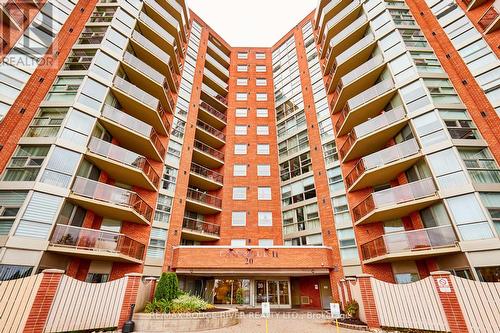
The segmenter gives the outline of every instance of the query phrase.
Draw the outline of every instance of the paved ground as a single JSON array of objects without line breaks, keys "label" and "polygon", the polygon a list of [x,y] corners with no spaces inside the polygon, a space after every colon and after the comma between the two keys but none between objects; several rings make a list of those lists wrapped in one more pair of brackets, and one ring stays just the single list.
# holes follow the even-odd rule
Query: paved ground
[{"label": "paved ground", "polygon": [[[337,333],[335,326],[331,324],[331,320],[328,320],[323,313],[275,313],[268,321],[268,333]],[[265,319],[261,318],[260,315],[250,313],[244,315],[241,319],[241,324],[227,328],[197,332],[199,333],[266,333]],[[351,330],[340,328],[338,333],[356,333],[361,331]]]}]

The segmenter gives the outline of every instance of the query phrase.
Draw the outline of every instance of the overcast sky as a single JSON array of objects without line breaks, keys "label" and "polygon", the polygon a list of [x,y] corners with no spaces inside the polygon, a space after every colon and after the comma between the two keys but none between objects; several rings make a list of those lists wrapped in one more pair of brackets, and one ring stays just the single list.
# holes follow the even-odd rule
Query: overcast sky
[{"label": "overcast sky", "polygon": [[233,47],[256,46],[269,47],[276,43],[283,35],[289,31],[302,19],[310,12],[315,9],[318,0],[186,0],[187,5],[196,13],[222,37]]}]

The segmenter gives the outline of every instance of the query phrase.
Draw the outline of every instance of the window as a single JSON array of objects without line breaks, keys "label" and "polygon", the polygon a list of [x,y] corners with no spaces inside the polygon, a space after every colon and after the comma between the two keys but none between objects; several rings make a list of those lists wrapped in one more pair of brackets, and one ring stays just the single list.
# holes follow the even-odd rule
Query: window
[{"label": "window", "polygon": [[257,144],[257,154],[260,155],[269,155],[270,151],[270,147],[269,144]]},{"label": "window", "polygon": [[52,152],[41,178],[41,182],[57,186],[67,188],[80,160],[81,155],[75,152],[56,146]]},{"label": "window", "polygon": [[237,80],[236,85],[239,86],[247,86],[248,84],[248,79],[246,78],[237,78]]},{"label": "window", "polygon": [[231,246],[234,247],[245,247],[246,245],[246,239],[232,239],[231,242]]},{"label": "window", "polygon": [[248,113],[248,109],[244,108],[237,108],[235,111],[235,116],[238,118],[243,117],[247,117]]},{"label": "window", "polygon": [[0,281],[5,281],[10,280],[17,279],[30,276],[34,267],[30,266],[14,265],[0,264]]},{"label": "window", "polygon": [[248,97],[248,94],[246,93],[236,93],[236,100],[239,101],[247,101]]},{"label": "window", "polygon": [[247,126],[245,125],[236,125],[235,128],[235,135],[247,135]]},{"label": "window", "polygon": [[165,250],[165,245],[167,237],[167,230],[159,228],[153,227],[151,228],[150,239],[149,244],[147,250],[147,257],[154,258],[159,258],[159,259],[163,258]]},{"label": "window", "polygon": [[272,226],[272,212],[258,212],[258,226]]},{"label": "window", "polygon": [[260,118],[268,117],[268,109],[260,108],[259,107],[256,111],[256,116]]},{"label": "window", "polygon": [[247,154],[247,144],[235,144],[234,147],[234,154],[237,155],[243,155]]},{"label": "window", "polygon": [[458,150],[474,183],[488,184],[495,183],[500,183],[500,169],[491,154],[488,148],[480,149],[469,149],[463,148]]},{"label": "window", "polygon": [[356,245],[354,233],[353,228],[343,229],[337,230],[337,234],[339,242],[340,251],[342,260],[351,260],[359,258],[358,250]]},{"label": "window", "polygon": [[267,98],[267,93],[257,93],[256,96],[256,100],[259,101],[267,101],[268,97]]},{"label": "window", "polygon": [[419,280],[419,276],[418,273],[396,273],[394,276],[397,284],[404,284],[418,281]]},{"label": "window", "polygon": [[271,187],[258,187],[258,200],[271,200]]},{"label": "window", "polygon": [[33,119],[28,130],[25,134],[26,137],[55,137],[58,133],[61,125],[67,113],[68,108],[63,108],[41,107],[37,114]]},{"label": "window", "polygon": [[161,187],[166,190],[173,191],[175,190],[176,180],[177,180],[178,170],[170,166],[166,165],[165,168],[164,173],[161,180]]},{"label": "window", "polygon": [[173,201],[172,197],[167,196],[162,194],[159,194],[156,206],[156,208],[154,216],[154,221],[157,222],[164,223],[168,223],[171,212],[172,202]]},{"label": "window", "polygon": [[237,58],[240,59],[248,59],[248,52],[238,52],[237,54]]},{"label": "window", "polygon": [[237,72],[248,72],[248,65],[237,65]]},{"label": "window", "polygon": [[232,226],[245,226],[246,224],[246,215],[247,215],[245,211],[233,211],[232,214]]},{"label": "window", "polygon": [[51,101],[69,102],[73,101],[80,86],[83,80],[83,76],[59,76],[51,87],[47,95],[46,100]]},{"label": "window", "polygon": [[264,65],[257,65],[256,68],[256,72],[266,72],[266,66]]},{"label": "window", "polygon": [[282,194],[282,202],[283,206],[291,205],[308,199],[315,198],[316,196],[314,181],[314,177],[312,176],[293,183],[289,185],[283,186],[281,190]]},{"label": "window", "polygon": [[309,142],[307,133],[307,129],[298,134],[291,137],[286,140],[281,142],[278,144],[279,156],[281,159],[289,155],[294,154],[302,150],[309,148]]},{"label": "window", "polygon": [[450,135],[454,139],[480,139],[480,136],[473,121],[470,118],[466,110],[439,110],[439,114],[444,121]]},{"label": "window", "polygon": [[484,192],[480,194],[481,201],[488,211],[493,222],[495,229],[500,236],[500,193],[496,192]]},{"label": "window", "polygon": [[235,164],[233,167],[233,176],[246,176],[247,174],[247,165],[245,164]]},{"label": "window", "polygon": [[12,191],[0,191],[0,236],[8,235],[15,220],[16,216],[26,197],[27,192]]},{"label": "window", "polygon": [[270,176],[271,174],[270,165],[268,164],[265,164],[261,165],[257,165],[257,175],[260,176]]},{"label": "window", "polygon": [[273,239],[259,239],[258,241],[258,245],[264,247],[272,247],[273,245]]},{"label": "window", "polygon": [[301,231],[307,231],[312,232],[320,229],[320,223],[319,218],[318,207],[317,203],[307,205],[283,212],[283,234],[286,235],[291,233],[295,233]]},{"label": "window", "polygon": [[41,166],[49,150],[49,146],[18,146],[5,171],[3,178],[4,181],[34,181],[38,174]]},{"label": "window", "polygon": [[247,188],[245,187],[233,187],[233,192],[232,199],[235,200],[246,200],[247,196],[246,194]]},{"label": "window", "polygon": [[266,86],[267,84],[267,79],[263,78],[257,78],[256,81],[256,85],[259,86]]},{"label": "window", "polygon": [[447,199],[448,204],[452,215],[458,228],[463,240],[467,240],[486,239],[494,237],[494,236],[486,217],[475,195],[473,194],[467,194]]},{"label": "window", "polygon": [[280,171],[281,181],[285,181],[305,173],[312,171],[312,165],[310,156],[310,152],[306,152],[289,160],[285,162],[280,164]]},{"label": "window", "polygon": [[257,57],[255,58],[259,60],[266,59],[266,54],[262,52],[257,52],[255,56]]},{"label": "window", "polygon": [[256,129],[257,135],[269,135],[269,126],[265,125],[260,125],[258,126],[257,127],[257,131]]},{"label": "window", "polygon": [[85,282],[90,283],[104,283],[108,281],[109,279],[109,274],[101,273],[95,273],[89,272],[86,277],[86,278]]},{"label": "window", "polygon": [[425,85],[429,90],[432,99],[435,104],[462,104],[450,80],[446,79],[430,78],[424,78]]}]

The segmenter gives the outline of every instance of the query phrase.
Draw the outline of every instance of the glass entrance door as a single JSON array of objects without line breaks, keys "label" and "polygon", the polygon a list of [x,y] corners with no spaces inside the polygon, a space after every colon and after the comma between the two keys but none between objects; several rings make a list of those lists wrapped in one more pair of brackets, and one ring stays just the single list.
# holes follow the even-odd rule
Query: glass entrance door
[{"label": "glass entrance door", "polygon": [[286,305],[290,304],[289,289],[289,285],[288,281],[278,281],[277,284],[278,282],[279,300],[279,304],[282,305]]},{"label": "glass entrance door", "polygon": [[287,307],[291,304],[290,303],[289,282],[285,280],[255,280],[255,296],[256,304],[260,304],[263,302],[269,302],[271,306],[278,307],[282,306]]}]

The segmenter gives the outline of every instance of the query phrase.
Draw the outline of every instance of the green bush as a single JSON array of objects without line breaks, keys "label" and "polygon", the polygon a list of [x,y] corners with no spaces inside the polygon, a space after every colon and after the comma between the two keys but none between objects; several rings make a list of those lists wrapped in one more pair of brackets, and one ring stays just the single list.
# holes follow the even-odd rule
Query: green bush
[{"label": "green bush", "polygon": [[359,310],[359,304],[354,300],[353,300],[346,303],[345,311],[348,317],[352,318],[356,318]]},{"label": "green bush", "polygon": [[158,283],[155,293],[155,299],[162,300],[171,301],[179,296],[180,293],[178,281],[176,273],[169,272],[167,273],[163,273]]},{"label": "green bush", "polygon": [[242,305],[244,303],[244,299],[243,290],[242,288],[238,288],[236,291],[236,303],[240,305]]},{"label": "green bush", "polygon": [[148,302],[145,307],[144,312],[147,313],[169,313],[172,305],[172,302],[167,301],[163,299],[159,299],[154,298],[152,302]]},{"label": "green bush", "polygon": [[173,313],[188,313],[204,311],[213,308],[213,306],[202,299],[196,296],[192,296],[190,295],[184,294],[173,300],[171,306],[170,311]]}]

